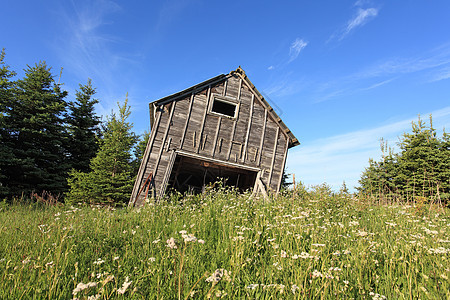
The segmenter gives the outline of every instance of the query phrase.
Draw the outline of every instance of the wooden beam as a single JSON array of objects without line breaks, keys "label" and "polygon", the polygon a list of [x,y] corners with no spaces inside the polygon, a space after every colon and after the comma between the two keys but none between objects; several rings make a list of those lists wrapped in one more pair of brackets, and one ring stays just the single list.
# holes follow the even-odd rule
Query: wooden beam
[{"label": "wooden beam", "polygon": [[250,131],[252,120],[253,112],[254,98],[254,94],[252,94],[252,96],[250,108],[248,123],[246,135],[245,140],[243,157],[242,158],[242,162],[245,163],[247,153],[248,149],[248,142]]},{"label": "wooden beam", "polygon": [[154,142],[161,118],[161,111],[159,110],[156,117],[154,124],[152,124],[152,128],[149,140],[146,147],[143,158],[141,161],[140,167],[135,181],[132,193],[130,199],[129,206],[134,206],[138,196],[138,192],[144,182],[143,181],[148,162]]},{"label": "wooden beam", "polygon": [[199,141],[197,146],[196,153],[199,153],[201,143],[202,139],[203,131],[204,131],[204,127],[208,110],[209,102],[210,99],[211,85],[209,85],[208,88],[206,100],[205,107],[202,120],[199,137]]},{"label": "wooden beam", "polygon": [[267,184],[268,184],[269,189],[271,185],[271,180],[273,175],[273,171],[276,154],[276,152],[278,140],[279,133],[280,127],[277,126],[276,134],[275,139],[272,156],[272,159],[270,171]]},{"label": "wooden beam", "polygon": [[222,93],[222,96],[225,96],[226,94],[228,80],[225,80]]},{"label": "wooden beam", "polygon": [[214,159],[208,156],[204,156],[180,150],[175,151],[181,155],[187,157],[198,159],[203,161],[210,162],[230,167],[242,169],[257,172],[261,170],[258,168],[243,165],[230,162],[217,159]]},{"label": "wooden beam", "polygon": [[238,120],[239,120],[240,105],[240,101],[242,82],[242,77],[239,81],[239,87],[237,101],[238,101],[236,117],[234,120],[234,121],[230,136],[230,141],[231,141],[229,150],[227,156],[227,160],[231,159],[230,158],[235,132]]},{"label": "wooden beam", "polygon": [[163,197],[167,187],[167,185],[171,175],[175,159],[176,159],[176,154],[175,150],[172,150],[170,156],[169,162],[167,167],[166,168],[162,183],[160,189],[158,197],[159,199]]},{"label": "wooden beam", "polygon": [[267,120],[267,110],[265,109],[264,119],[262,132],[261,134],[261,138],[258,155],[258,166],[262,165],[261,164],[261,162],[262,156],[263,148],[265,133],[266,126]]},{"label": "wooden beam", "polygon": [[288,150],[289,142],[289,138],[286,138],[285,150],[283,158],[282,167],[282,168],[279,180],[278,181],[277,193],[279,193],[284,172],[286,160]]},{"label": "wooden beam", "polygon": [[190,117],[193,105],[194,99],[194,93],[192,93],[190,98],[190,102],[188,110],[188,113],[186,118],[180,143],[180,149],[182,149],[184,143]]},{"label": "wooden beam", "polygon": [[219,117],[218,119],[218,123],[216,129],[215,135],[213,143],[213,147],[212,149],[211,156],[214,157],[215,155],[216,148],[217,142],[218,137],[220,129],[222,118],[223,117]]},{"label": "wooden beam", "polygon": [[166,128],[164,133],[163,138],[158,156],[157,157],[153,171],[153,172],[155,179],[157,174],[156,174],[159,163],[160,162],[164,146],[169,131],[172,118],[175,108],[177,102],[175,100],[172,104],[172,105],[168,119],[166,124]]}]

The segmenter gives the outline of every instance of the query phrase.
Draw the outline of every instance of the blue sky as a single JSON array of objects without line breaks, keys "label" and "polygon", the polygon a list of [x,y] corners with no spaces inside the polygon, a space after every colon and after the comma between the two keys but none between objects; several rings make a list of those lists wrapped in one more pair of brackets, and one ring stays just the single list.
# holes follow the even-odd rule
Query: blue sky
[{"label": "blue sky", "polygon": [[227,73],[241,66],[261,93],[265,95],[302,144],[290,150],[287,163],[288,171],[308,185],[326,182],[337,189],[345,179],[348,186],[355,186],[370,157],[380,159],[379,138],[384,137],[393,147],[403,132],[410,130],[410,124],[420,114],[425,118],[432,112],[435,128],[450,128],[450,1],[189,1],[185,0],[165,1],[26,1],[4,1],[0,15],[0,48],[6,48],[6,63],[21,76],[25,67],[44,59],[56,75],[63,66],[61,81],[72,98],[79,84],[92,79],[100,103],[96,108],[99,115],[108,115],[128,92],[135,132],[140,133],[149,129],[148,103],[222,73]]}]

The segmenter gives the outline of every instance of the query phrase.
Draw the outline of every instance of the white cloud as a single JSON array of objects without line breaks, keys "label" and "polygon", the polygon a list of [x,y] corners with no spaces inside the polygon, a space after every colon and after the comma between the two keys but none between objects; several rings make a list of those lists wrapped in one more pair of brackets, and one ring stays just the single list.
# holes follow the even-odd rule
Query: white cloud
[{"label": "white cloud", "polygon": [[374,8],[370,8],[364,9],[359,8],[357,13],[355,17],[348,22],[346,29],[344,33],[341,37],[341,39],[347,35],[349,33],[356,28],[365,24],[371,19],[377,16],[378,12],[378,10]]},{"label": "white cloud", "polygon": [[379,10],[373,7],[364,9],[360,7],[365,4],[365,1],[357,1],[354,5],[359,7],[356,13],[353,18],[349,20],[344,28],[332,34],[327,41],[327,43],[337,38],[339,41],[343,40],[346,36],[357,28],[363,26],[369,21],[373,19],[379,14]]},{"label": "white cloud", "polygon": [[448,67],[437,71],[436,74],[433,75],[430,81],[432,82],[439,81],[443,80],[450,79],[450,67]]},{"label": "white cloud", "polygon": [[[296,179],[301,181],[307,185],[319,184],[326,181],[330,185],[337,190],[344,180],[348,187],[352,187],[357,186],[359,178],[365,167],[367,167],[369,158],[379,159],[381,155],[380,146],[380,137],[388,141],[390,146],[395,146],[403,132],[409,132],[410,130],[412,121],[417,121],[417,115],[413,117],[374,128],[364,130],[360,130],[348,133],[315,140],[309,143],[303,143],[298,147],[294,148],[289,152],[287,164],[287,172],[296,174]],[[446,107],[432,112],[433,120],[433,125],[439,132],[443,127],[450,128],[450,107]]]},{"label": "white cloud", "polygon": [[296,59],[300,53],[308,44],[308,42],[303,40],[304,39],[297,38],[296,39],[291,45],[289,51],[289,56],[290,56],[289,60],[288,64],[289,63]]}]

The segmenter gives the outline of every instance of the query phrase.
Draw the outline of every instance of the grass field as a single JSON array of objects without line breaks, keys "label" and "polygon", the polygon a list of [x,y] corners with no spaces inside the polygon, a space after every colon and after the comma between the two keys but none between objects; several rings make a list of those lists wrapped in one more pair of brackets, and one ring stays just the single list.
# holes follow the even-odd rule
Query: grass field
[{"label": "grass field", "polygon": [[248,299],[450,299],[450,211],[426,205],[418,207],[399,205],[377,205],[345,195],[333,195],[321,186],[308,192],[302,190],[294,196],[291,192],[268,201],[252,198],[247,194],[240,195],[232,191],[221,189],[199,196],[174,197],[159,205],[149,205],[141,209],[119,209],[54,206],[50,207],[34,204],[1,205],[0,211],[0,299],[202,299],[209,298]]}]

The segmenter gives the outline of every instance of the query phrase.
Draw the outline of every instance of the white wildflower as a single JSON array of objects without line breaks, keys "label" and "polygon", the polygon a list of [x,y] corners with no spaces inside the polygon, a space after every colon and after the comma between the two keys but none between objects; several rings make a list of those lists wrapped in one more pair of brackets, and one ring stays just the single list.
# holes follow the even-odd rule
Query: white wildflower
[{"label": "white wildflower", "polygon": [[130,285],[131,285],[132,281],[129,281],[129,277],[127,276],[124,283],[123,283],[122,287],[117,290],[118,294],[124,294]]},{"label": "white wildflower", "polygon": [[315,269],[312,274],[312,278],[315,278],[324,277],[322,273]]},{"label": "white wildflower", "polygon": [[89,288],[97,286],[97,283],[95,282],[90,282],[86,284],[85,284],[81,282],[79,283],[78,283],[77,287],[73,290],[72,294],[75,295],[79,292]]},{"label": "white wildflower", "polygon": [[223,279],[224,279],[227,281],[231,281],[231,276],[230,278],[231,272],[228,271],[224,269],[216,269],[214,273],[212,274],[207,278],[206,277],[206,282],[214,282],[216,283]]},{"label": "white wildflower", "polygon": [[105,262],[105,261],[100,258],[98,258],[97,261],[93,262],[93,264],[98,265],[99,265]]},{"label": "white wildflower", "polygon": [[297,290],[301,289],[296,285],[295,284],[291,286],[291,290],[293,294],[295,294]]},{"label": "white wildflower", "polygon": [[26,264],[30,262],[30,260],[28,257],[22,261],[22,264]]},{"label": "white wildflower", "polygon": [[172,249],[177,249],[176,243],[175,239],[171,237],[171,238],[166,240],[167,244],[166,246]]},{"label": "white wildflower", "polygon": [[249,285],[245,288],[253,290],[257,288],[259,285],[260,284],[251,284]]},{"label": "white wildflower", "polygon": [[364,237],[368,235],[368,233],[364,231],[360,230],[357,230],[359,231],[355,234],[358,236]]}]

